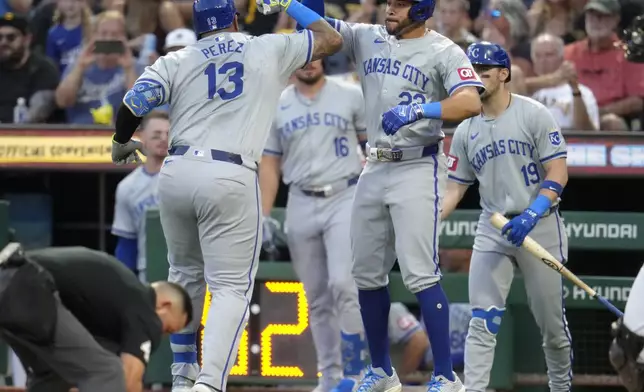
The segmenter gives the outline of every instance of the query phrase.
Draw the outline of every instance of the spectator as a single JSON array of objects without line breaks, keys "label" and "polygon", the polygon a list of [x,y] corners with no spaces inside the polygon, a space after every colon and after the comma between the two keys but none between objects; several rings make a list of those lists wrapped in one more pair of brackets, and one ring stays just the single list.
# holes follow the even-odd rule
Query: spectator
[{"label": "spectator", "polygon": [[543,33],[548,33],[562,38],[566,44],[570,43],[583,38],[585,32],[574,29],[578,14],[572,6],[571,0],[536,0],[533,4],[528,14],[532,33],[530,35],[534,37]]},{"label": "spectator", "polygon": [[585,27],[588,38],[566,46],[564,52],[564,58],[574,64],[578,73],[579,82],[589,87],[596,97],[600,110],[600,130],[628,130],[627,122],[642,115],[644,91],[644,65],[625,61],[623,50],[615,46],[618,38],[615,32],[620,20],[620,3],[616,0],[590,0],[585,9]]},{"label": "spectator", "polygon": [[465,28],[469,16],[468,14],[470,5],[468,0],[442,0],[439,4],[438,32],[450,39],[464,49],[465,51],[470,44],[479,40]]},{"label": "spectator", "polygon": [[12,123],[14,119],[14,109],[19,98],[25,98],[29,108],[24,122],[32,123],[45,122],[55,109],[54,92],[59,79],[59,74],[54,64],[45,57],[31,52],[30,47],[31,37],[28,30],[28,22],[25,17],[6,12],[0,19],[0,83],[3,92],[0,96],[0,123]]},{"label": "spectator", "polygon": [[127,34],[130,39],[128,43],[133,51],[138,53],[142,48],[145,41],[146,34],[154,34],[157,38],[156,42],[157,44],[156,49],[157,53],[162,53],[163,47],[167,33],[171,31],[185,26],[184,20],[176,5],[172,2],[167,0],[131,0],[124,2],[121,0],[112,0],[124,5],[121,8],[126,20],[126,28]]},{"label": "spectator", "polygon": [[163,48],[165,54],[176,51],[182,49],[187,46],[194,45],[197,41],[197,37],[193,30],[185,28],[180,28],[170,32],[166,37],[165,43]]},{"label": "spectator", "polygon": [[61,75],[66,70],[67,66],[73,63],[76,57],[81,50],[83,41],[85,41],[91,30],[91,23],[92,13],[87,3],[87,0],[57,0],[57,8],[53,16],[54,25],[49,31],[46,46],[46,54],[58,65]]},{"label": "spectator", "polygon": [[[527,15],[527,9],[521,0],[492,0],[487,11],[484,21],[484,25],[481,37],[483,40],[492,42],[500,45],[510,54],[512,64],[518,66],[523,72],[528,77],[533,75],[530,53],[529,32],[529,27]],[[515,71],[513,70],[513,79]]]},{"label": "spectator", "polygon": [[10,13],[23,14],[28,14],[31,9],[32,4],[32,0],[0,0],[0,14]]},{"label": "spectator", "polygon": [[[135,59],[127,45],[125,33],[125,21],[122,15],[116,11],[107,11],[97,16],[92,39],[85,45],[73,66],[67,68],[62,81],[56,91],[56,101],[59,106],[67,109],[67,118],[70,123],[77,124],[99,124],[110,125],[117,111],[113,108],[118,108],[125,93],[134,83],[142,71],[142,67],[136,64]],[[117,40],[123,42],[124,50],[122,54],[94,54],[94,42],[104,40]]]},{"label": "spectator", "polygon": [[[539,89],[533,94],[533,98],[542,103],[548,108],[562,129],[581,130],[599,130],[599,111],[595,97],[591,90],[578,82],[577,74],[571,64],[572,68],[567,79],[556,86]],[[547,33],[538,36],[532,42],[532,59],[536,75],[546,75],[554,73],[564,65],[563,53],[564,49],[564,42],[562,38]]]}]

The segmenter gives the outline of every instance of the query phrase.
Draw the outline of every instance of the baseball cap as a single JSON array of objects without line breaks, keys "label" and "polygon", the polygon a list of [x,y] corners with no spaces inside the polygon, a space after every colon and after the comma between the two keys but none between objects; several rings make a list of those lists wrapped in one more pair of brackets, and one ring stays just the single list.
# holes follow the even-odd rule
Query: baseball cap
[{"label": "baseball cap", "polygon": [[165,41],[164,50],[172,47],[183,47],[191,45],[197,42],[197,38],[195,33],[191,30],[186,28],[180,28],[173,30],[167,34]]},{"label": "baseball cap", "polygon": [[590,0],[588,4],[584,7],[584,11],[593,10],[605,14],[618,14],[621,12],[621,8],[619,0]]},{"label": "baseball cap", "polygon": [[17,29],[23,34],[27,34],[29,27],[29,23],[26,17],[16,14],[8,12],[3,14],[0,18],[0,27],[9,26]]}]

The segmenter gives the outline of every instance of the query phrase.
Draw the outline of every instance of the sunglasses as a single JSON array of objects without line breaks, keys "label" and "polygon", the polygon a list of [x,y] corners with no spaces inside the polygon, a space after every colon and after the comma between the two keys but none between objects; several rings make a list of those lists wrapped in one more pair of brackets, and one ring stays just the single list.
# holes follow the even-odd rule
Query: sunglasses
[{"label": "sunglasses", "polygon": [[6,39],[7,42],[11,43],[17,39],[18,35],[14,33],[9,33],[7,34],[0,34],[0,42],[4,41]]}]

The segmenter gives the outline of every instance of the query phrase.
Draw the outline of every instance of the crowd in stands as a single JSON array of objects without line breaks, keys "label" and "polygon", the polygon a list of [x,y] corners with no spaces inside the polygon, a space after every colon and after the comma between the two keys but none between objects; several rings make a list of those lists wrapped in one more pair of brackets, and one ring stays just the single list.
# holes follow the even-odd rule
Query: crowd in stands
[{"label": "crowd in stands", "polygon": [[[121,98],[147,65],[160,56],[196,42],[197,38],[191,29],[191,0],[0,0],[0,123],[55,123],[112,125]],[[511,88],[516,93],[533,97],[547,106],[564,129],[585,130],[642,130],[644,88],[644,65],[627,62],[617,44],[624,29],[635,16],[644,12],[643,0],[440,0],[433,18],[428,21],[428,26],[453,40],[465,50],[470,43],[483,39],[500,44],[512,55]],[[295,23],[284,14],[264,15],[256,11],[255,0],[236,0],[242,31],[254,35],[292,31]],[[327,16],[355,22],[380,23],[384,21],[385,0],[327,0]],[[325,60],[326,72],[355,80],[354,66],[345,54],[339,53]]]}]

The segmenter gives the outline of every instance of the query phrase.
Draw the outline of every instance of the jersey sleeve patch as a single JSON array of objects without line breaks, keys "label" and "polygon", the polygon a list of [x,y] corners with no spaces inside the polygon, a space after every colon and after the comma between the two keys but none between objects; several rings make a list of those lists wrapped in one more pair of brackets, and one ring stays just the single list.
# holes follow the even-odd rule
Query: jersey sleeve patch
[{"label": "jersey sleeve patch", "polygon": [[449,171],[455,171],[457,170],[458,162],[458,157],[448,154],[447,157],[447,167]]},{"label": "jersey sleeve patch", "polygon": [[548,135],[550,143],[554,146],[558,146],[561,145],[561,138],[558,130],[555,129],[555,130],[550,131]]},{"label": "jersey sleeve patch", "polygon": [[464,81],[469,80],[476,80],[476,77],[474,72],[472,68],[458,68],[457,71],[460,79]]}]

